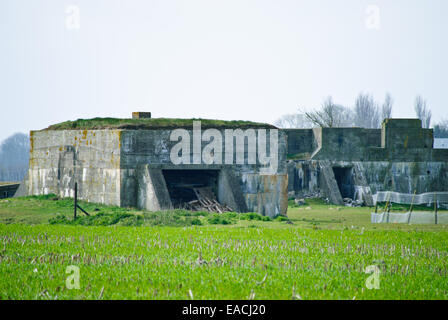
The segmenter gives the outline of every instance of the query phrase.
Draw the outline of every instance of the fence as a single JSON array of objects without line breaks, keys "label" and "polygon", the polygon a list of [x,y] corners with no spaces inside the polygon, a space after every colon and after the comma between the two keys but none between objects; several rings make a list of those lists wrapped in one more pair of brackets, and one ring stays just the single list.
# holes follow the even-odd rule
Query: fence
[{"label": "fence", "polygon": [[[371,213],[371,223],[397,223],[420,224],[448,224],[448,213],[439,213],[437,209],[440,204],[448,204],[448,192],[436,192],[420,194],[406,194],[394,192],[379,192],[373,196],[374,204],[376,205],[380,202],[387,202],[386,207],[384,212],[380,213],[375,212]],[[405,213],[391,213],[388,204],[392,202],[402,204],[411,204],[410,211]],[[413,205],[422,205],[420,204],[434,205],[434,212],[412,212]]]}]

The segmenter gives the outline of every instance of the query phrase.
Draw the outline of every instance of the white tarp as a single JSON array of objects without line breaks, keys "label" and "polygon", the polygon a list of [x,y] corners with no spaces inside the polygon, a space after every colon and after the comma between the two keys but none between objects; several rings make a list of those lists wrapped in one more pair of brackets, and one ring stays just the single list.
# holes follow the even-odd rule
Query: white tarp
[{"label": "white tarp", "polygon": [[[414,195],[412,194],[408,194],[395,192],[385,191],[381,191],[373,195],[373,199],[375,206],[377,202],[385,202],[389,201],[393,203],[406,204],[410,204],[412,203],[417,205],[424,204],[430,204],[434,203],[435,198],[439,204],[448,203],[448,192],[434,192],[419,194]],[[414,202],[412,200],[414,196]]]}]

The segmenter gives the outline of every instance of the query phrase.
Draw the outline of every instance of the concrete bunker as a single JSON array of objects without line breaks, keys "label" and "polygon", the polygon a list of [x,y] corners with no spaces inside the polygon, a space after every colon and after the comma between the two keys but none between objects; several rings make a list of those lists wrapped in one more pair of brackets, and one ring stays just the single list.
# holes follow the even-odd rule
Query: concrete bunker
[{"label": "concrete bunker", "polygon": [[337,183],[338,188],[342,198],[347,198],[354,199],[355,193],[355,189],[353,175],[353,167],[342,167],[334,166],[333,169],[334,176]]},{"label": "concrete bunker", "polygon": [[[384,119],[381,129],[353,128],[333,128],[289,129],[285,130],[288,141],[288,187],[289,195],[294,197],[307,195],[328,197],[329,202],[336,204],[351,204],[356,201],[355,205],[363,204],[368,205],[373,205],[373,194],[384,191],[390,191],[407,194],[448,191],[448,177],[447,172],[448,150],[433,148],[434,133],[432,129],[423,128],[420,119]],[[318,178],[311,183],[305,183],[300,180],[307,176]],[[343,200],[350,198],[353,202]]]},{"label": "concrete bunker", "polygon": [[[287,204],[286,134],[272,125],[246,121],[231,121],[204,119],[153,118],[141,112],[128,119],[97,118],[71,121],[53,125],[45,129],[30,132],[30,167],[21,194],[56,194],[62,197],[72,197],[74,182],[78,183],[79,199],[97,203],[127,207],[134,207],[150,211],[170,210],[194,200],[198,196],[191,188],[209,188],[219,205],[226,206],[237,212],[256,212],[273,217],[279,214],[286,214]],[[236,136],[244,136],[254,131],[260,138],[254,151],[248,140],[241,142]],[[265,157],[275,170],[273,174],[266,175],[265,169]],[[215,137],[224,137],[232,131],[234,139],[218,141]],[[181,158],[172,157],[174,150],[179,147]],[[213,132],[213,140],[204,138],[207,132]],[[223,158],[215,157],[215,150],[223,153]],[[257,157],[249,159],[249,148]],[[278,152],[271,154],[271,148],[276,148]],[[207,152],[214,157],[203,157]]]}]

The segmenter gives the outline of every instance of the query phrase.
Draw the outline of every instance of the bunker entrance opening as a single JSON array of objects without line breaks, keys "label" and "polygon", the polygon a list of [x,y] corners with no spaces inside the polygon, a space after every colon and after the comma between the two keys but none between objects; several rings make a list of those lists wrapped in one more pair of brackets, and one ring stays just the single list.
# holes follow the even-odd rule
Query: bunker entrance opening
[{"label": "bunker entrance opening", "polygon": [[333,167],[333,170],[334,174],[339,190],[341,194],[342,198],[348,198],[353,199],[354,197],[355,191],[353,179],[353,168],[351,167]]},{"label": "bunker entrance opening", "polygon": [[218,194],[218,184],[219,170],[209,170],[191,169],[189,170],[173,169],[171,170],[162,170],[170,197],[174,208],[186,208],[188,203],[198,200],[197,190],[205,188],[211,192],[213,196]]}]

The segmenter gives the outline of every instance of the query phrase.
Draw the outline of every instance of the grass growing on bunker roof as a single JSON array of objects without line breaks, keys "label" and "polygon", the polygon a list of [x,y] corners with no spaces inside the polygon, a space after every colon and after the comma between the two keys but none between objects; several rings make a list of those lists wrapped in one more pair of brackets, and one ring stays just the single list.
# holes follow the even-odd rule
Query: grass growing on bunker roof
[{"label": "grass growing on bunker roof", "polygon": [[193,121],[201,121],[201,127],[204,128],[258,128],[276,128],[269,124],[239,120],[231,120],[233,121],[194,118],[192,119],[166,118],[135,119],[105,118],[94,118],[92,119],[80,119],[73,121],[67,121],[49,126],[49,127],[43,130],[78,130],[101,129],[166,129],[181,128],[192,129]]}]

